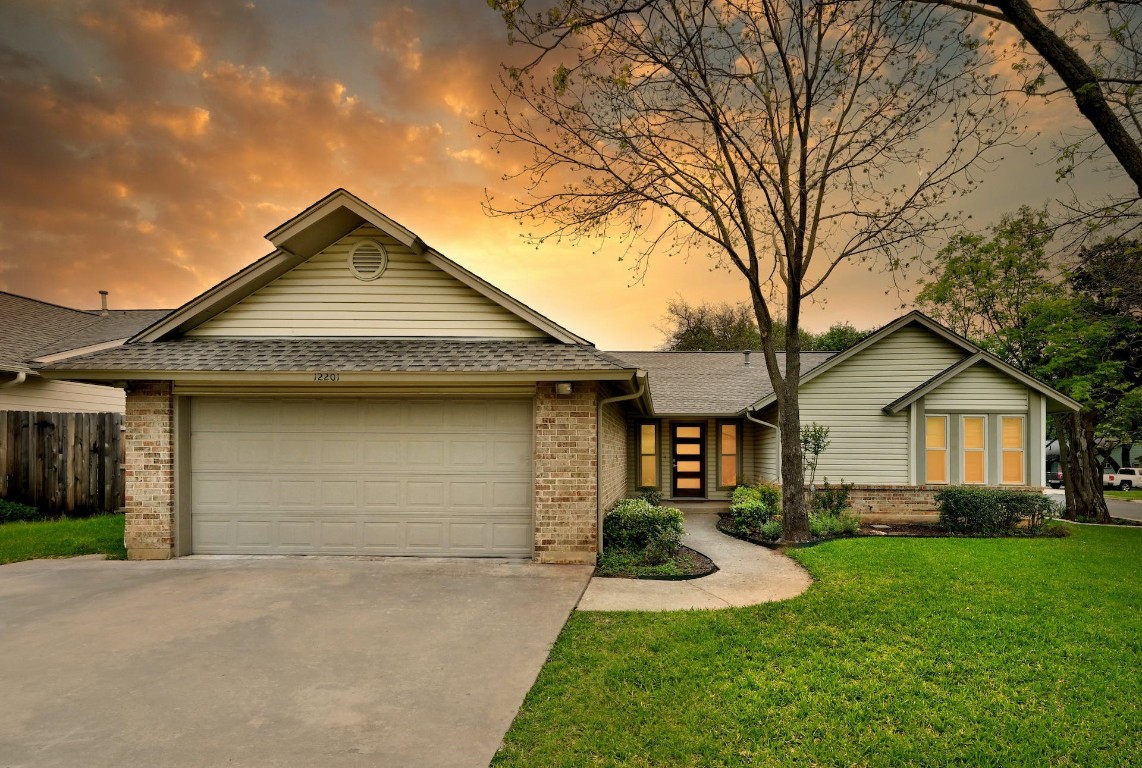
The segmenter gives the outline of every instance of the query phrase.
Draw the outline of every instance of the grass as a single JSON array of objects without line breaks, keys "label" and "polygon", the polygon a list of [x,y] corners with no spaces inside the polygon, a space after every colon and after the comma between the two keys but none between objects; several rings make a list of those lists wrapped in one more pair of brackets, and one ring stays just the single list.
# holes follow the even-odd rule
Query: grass
[{"label": "grass", "polygon": [[846,539],[792,552],[817,579],[806,594],[787,602],[714,612],[573,614],[493,762],[497,766],[948,766],[1142,766],[1142,742],[1136,735],[1142,716],[1142,578],[1142,529],[1077,527],[1072,537],[1057,539]]},{"label": "grass", "polygon": [[4,564],[39,558],[56,558],[92,554],[105,554],[110,559],[125,559],[126,553],[123,543],[124,519],[123,515],[104,515],[83,519],[66,519],[31,522],[11,522],[0,525],[0,564]]},{"label": "grass", "polygon": [[1107,498],[1111,498],[1125,500],[1142,501],[1142,489],[1133,489],[1129,491],[1104,490],[1104,496]]}]

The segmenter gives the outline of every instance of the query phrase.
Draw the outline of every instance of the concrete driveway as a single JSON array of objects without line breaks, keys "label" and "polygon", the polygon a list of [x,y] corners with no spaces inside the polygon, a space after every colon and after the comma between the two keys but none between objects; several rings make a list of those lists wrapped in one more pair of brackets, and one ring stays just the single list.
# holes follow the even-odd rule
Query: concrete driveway
[{"label": "concrete driveway", "polygon": [[0,766],[315,766],[487,766],[590,576],[590,568],[490,561],[314,558],[188,559],[156,563],[110,562],[86,558],[0,565]]}]

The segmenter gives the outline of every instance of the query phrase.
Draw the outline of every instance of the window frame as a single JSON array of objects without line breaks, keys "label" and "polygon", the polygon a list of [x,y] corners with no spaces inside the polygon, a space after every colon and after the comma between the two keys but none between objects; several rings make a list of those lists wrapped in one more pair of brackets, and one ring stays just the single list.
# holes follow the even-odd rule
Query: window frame
[{"label": "window frame", "polygon": [[[988,414],[968,414],[960,414],[959,421],[959,471],[961,485],[982,486],[988,486],[989,480],[988,462],[989,458],[989,421]],[[974,448],[970,449],[966,446],[966,438],[965,423],[966,419],[980,419],[982,423],[982,448],[978,449]],[[983,479],[978,482],[970,482],[966,479],[967,469],[966,455],[969,451],[982,454]]]},{"label": "window frame", "polygon": [[[1027,431],[1028,423],[1026,415],[1022,414],[998,414],[999,424],[999,485],[1016,486],[1025,486],[1027,481]],[[1004,423],[1005,419],[1018,419],[1020,423],[1020,447],[1016,449],[1008,449],[1004,443]],[[1020,453],[1020,480],[1016,483],[1008,482],[1005,478],[1007,453]]]},{"label": "window frame", "polygon": [[[925,414],[924,429],[925,471],[924,485],[951,485],[950,470],[950,450],[951,446],[950,433],[950,418],[948,414]],[[939,449],[928,448],[928,437],[929,433],[928,424],[928,419],[940,419],[944,422],[943,437],[943,446]],[[930,466],[929,453],[933,450],[943,450],[943,481],[934,481],[930,480],[929,470]]]},{"label": "window frame", "polygon": [[[661,424],[660,420],[641,419],[635,422],[636,427],[635,442],[635,452],[636,456],[635,471],[636,488],[647,487],[661,488],[661,463],[660,458]],[[643,460],[647,456],[654,456],[654,483],[647,484],[642,482]],[[654,430],[653,446],[654,450],[650,453],[643,453],[642,432],[644,426],[651,426]]]},{"label": "window frame", "polygon": [[[722,490],[734,488],[741,483],[742,471],[743,426],[740,420],[716,420],[717,434],[717,489]],[[735,428],[735,451],[733,455],[735,459],[735,482],[731,484],[724,483],[723,472],[723,459],[725,455],[723,451],[723,437],[722,430],[723,426],[731,426]]]}]

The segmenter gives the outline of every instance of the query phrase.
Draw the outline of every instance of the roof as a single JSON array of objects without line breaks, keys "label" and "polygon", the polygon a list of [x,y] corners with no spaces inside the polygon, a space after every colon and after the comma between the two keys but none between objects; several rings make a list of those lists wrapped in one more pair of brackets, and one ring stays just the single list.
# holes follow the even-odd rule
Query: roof
[{"label": "roof", "polygon": [[267,234],[275,250],[191,300],[165,318],[135,335],[131,341],[153,342],[167,339],[186,332],[209,320],[302,263],[365,223],[372,224],[412,249],[431,264],[555,339],[564,343],[590,345],[589,341],[580,337],[490,284],[428,246],[416,235],[346,190],[339,188]]},{"label": "roof", "polygon": [[[743,352],[679,352],[624,351],[609,353],[634,367],[647,371],[650,390],[655,412],[664,415],[695,415],[738,414],[773,391],[764,359],[760,352],[752,353],[749,367],[744,364]],[[837,352],[801,352],[802,371],[809,371],[829,360]],[[779,367],[784,371],[785,354],[778,352]]]},{"label": "roof", "polygon": [[331,370],[342,372],[514,372],[627,371],[630,367],[593,347],[541,341],[472,341],[432,338],[404,339],[372,338],[351,339],[186,337],[165,341],[131,343],[43,367],[45,371],[96,371],[119,372],[127,379],[130,372],[305,372]]},{"label": "roof", "polygon": [[[982,361],[1003,373],[1038,391],[1056,404],[1066,409],[1077,411],[1081,406],[1071,398],[1057,391],[981,348],[966,338],[955,333],[918,310],[914,310],[866,336],[854,345],[830,358],[824,363],[812,368],[804,365],[800,385],[808,382],[899,330],[910,325],[918,325],[964,351],[971,361],[962,360],[939,374],[896,401],[886,405],[886,409],[899,409],[907,398],[912,397],[911,402],[968,367]],[[749,410],[758,410],[775,402],[774,392],[770,391],[749,406]]]},{"label": "roof", "polygon": [[170,310],[111,310],[104,316],[100,310],[79,310],[0,291],[0,362],[0,366],[9,370],[28,370],[23,363],[46,356],[76,349],[125,339],[167,314]]}]

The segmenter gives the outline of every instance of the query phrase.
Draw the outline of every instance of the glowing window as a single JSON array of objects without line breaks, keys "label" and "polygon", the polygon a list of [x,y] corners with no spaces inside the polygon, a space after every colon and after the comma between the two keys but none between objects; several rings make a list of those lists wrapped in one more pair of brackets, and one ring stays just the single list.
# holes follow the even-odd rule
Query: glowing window
[{"label": "glowing window", "polygon": [[639,427],[638,439],[639,445],[638,484],[640,486],[658,486],[657,473],[657,423],[642,423]]},{"label": "glowing window", "polygon": [[926,475],[925,482],[931,484],[946,484],[948,480],[947,416],[927,416],[926,421]]},{"label": "glowing window", "polygon": [[968,484],[986,484],[986,417],[980,416],[963,416],[962,424],[963,483]]},{"label": "glowing window", "polygon": [[739,451],[739,428],[737,424],[721,424],[719,429],[720,449],[720,487],[731,487],[737,485],[738,481]]},{"label": "glowing window", "polygon": [[1025,465],[1024,432],[1024,418],[1017,416],[1002,416],[1001,421],[1002,445],[1002,483],[1020,485],[1025,484],[1024,469]]}]

